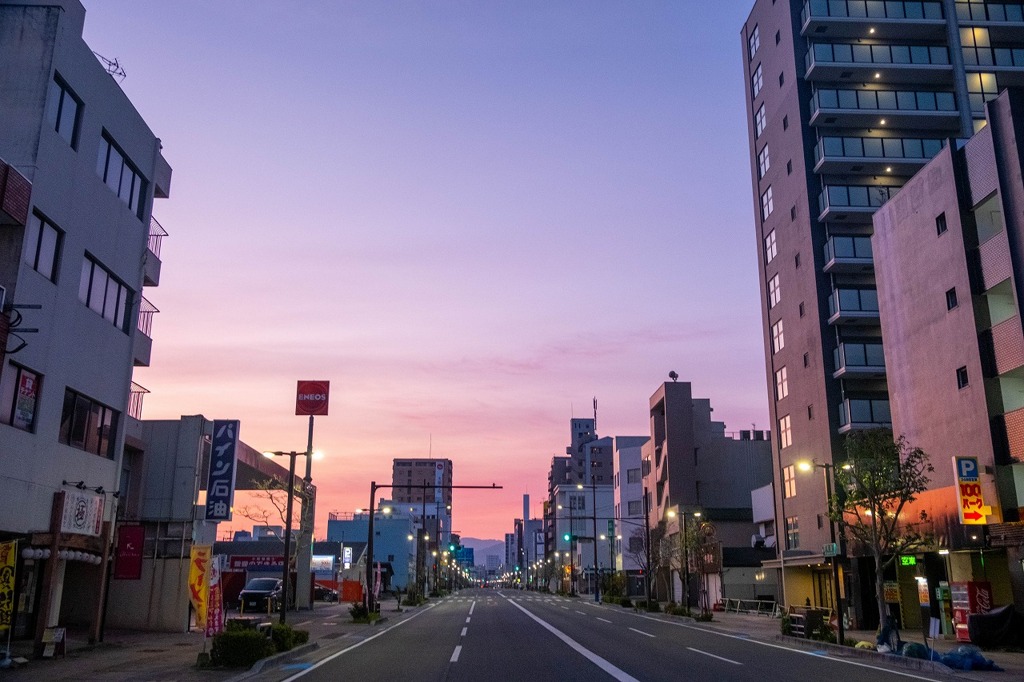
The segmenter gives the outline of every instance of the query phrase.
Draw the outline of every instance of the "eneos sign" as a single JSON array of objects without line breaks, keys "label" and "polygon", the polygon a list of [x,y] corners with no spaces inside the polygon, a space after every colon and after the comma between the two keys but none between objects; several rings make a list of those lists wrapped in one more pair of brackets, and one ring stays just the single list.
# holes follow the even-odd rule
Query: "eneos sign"
[{"label": "eneos sign", "polygon": [[328,415],[329,391],[329,381],[319,381],[299,380],[297,384],[296,415],[309,415],[324,416]]}]

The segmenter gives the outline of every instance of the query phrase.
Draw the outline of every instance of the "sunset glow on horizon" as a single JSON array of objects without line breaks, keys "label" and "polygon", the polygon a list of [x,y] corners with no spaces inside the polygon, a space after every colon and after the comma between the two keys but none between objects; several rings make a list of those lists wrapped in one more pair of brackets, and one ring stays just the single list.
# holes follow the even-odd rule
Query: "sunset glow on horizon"
[{"label": "sunset glow on horizon", "polygon": [[307,418],[294,414],[297,379],[330,380],[330,414],[315,420],[314,447],[326,455],[312,466],[318,492],[317,537],[325,537],[328,512],[366,508],[371,481],[390,484],[393,458],[432,457],[453,459],[455,485],[502,485],[501,491],[454,491],[454,529],[466,537],[502,539],[529,493],[533,515],[540,517],[551,457],[564,454],[571,417],[590,417],[597,397],[599,435],[648,435],[648,398],[673,369],[710,403],[728,431],[769,429],[743,89],[738,33],[748,10],[742,3],[672,3],[420,3],[204,2],[146,3],[124,0],[86,0],[85,40],[95,52],[118,60],[128,74],[121,87],[159,138],[173,173],[169,198],[155,201],[154,215],[170,234],[163,240],[161,284],[145,293],[156,307],[151,368],[136,368],[135,381],[146,387],[144,419],[171,419],[194,414],[241,421],[240,439],[258,450],[306,450]]}]

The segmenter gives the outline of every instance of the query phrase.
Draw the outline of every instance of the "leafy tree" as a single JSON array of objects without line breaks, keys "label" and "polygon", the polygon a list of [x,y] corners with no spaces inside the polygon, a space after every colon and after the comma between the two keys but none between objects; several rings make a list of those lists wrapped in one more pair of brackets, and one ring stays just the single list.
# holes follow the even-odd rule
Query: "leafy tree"
[{"label": "leafy tree", "polygon": [[926,512],[921,511],[916,521],[906,518],[904,511],[927,487],[934,469],[923,450],[910,446],[902,435],[895,439],[889,429],[873,429],[851,433],[845,440],[845,460],[833,468],[836,488],[830,500],[830,517],[839,523],[842,531],[869,551],[874,559],[876,575],[876,595],[880,618],[884,620],[885,610],[884,587],[884,571],[895,562],[898,555],[928,544],[932,538],[921,528],[928,520]]}]

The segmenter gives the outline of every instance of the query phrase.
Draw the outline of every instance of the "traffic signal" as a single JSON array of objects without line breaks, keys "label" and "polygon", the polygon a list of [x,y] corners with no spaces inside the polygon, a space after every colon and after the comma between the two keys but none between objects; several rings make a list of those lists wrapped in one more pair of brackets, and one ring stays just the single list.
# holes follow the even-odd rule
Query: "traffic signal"
[{"label": "traffic signal", "polygon": [[563,535],[563,539],[568,542],[571,538],[571,534],[570,533],[566,533]]},{"label": "traffic signal", "polygon": [[450,552],[454,552],[456,550],[456,546],[454,543],[450,543],[452,544],[449,544],[449,550]]}]

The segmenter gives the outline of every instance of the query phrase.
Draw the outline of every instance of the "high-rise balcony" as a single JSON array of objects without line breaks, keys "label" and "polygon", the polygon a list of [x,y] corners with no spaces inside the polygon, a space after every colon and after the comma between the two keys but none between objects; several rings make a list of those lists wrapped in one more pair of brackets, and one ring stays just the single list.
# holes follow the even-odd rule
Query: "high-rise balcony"
[{"label": "high-rise balcony", "polygon": [[832,291],[828,298],[829,312],[828,324],[864,324],[877,325],[879,321],[879,309],[877,293],[876,289],[856,288],[839,288]]},{"label": "high-rise balcony", "polygon": [[958,22],[962,25],[981,25],[993,23],[999,24],[1012,23],[1024,25],[1024,4],[1018,3],[974,2],[966,2],[962,0],[956,0],[956,11]]},{"label": "high-rise balcony", "polygon": [[854,429],[891,428],[891,419],[890,404],[888,399],[847,399],[842,401],[839,406],[839,433],[845,433]]},{"label": "high-rise balcony", "polygon": [[831,236],[824,245],[824,263],[823,271],[827,273],[864,273],[873,271],[873,259],[870,236]]},{"label": "high-rise balcony", "polygon": [[872,90],[853,88],[817,88],[810,101],[810,125],[827,127],[878,128],[885,119],[885,126],[891,129],[949,130],[955,131],[959,130],[960,121],[954,93],[941,91],[919,90]]},{"label": "high-rise balcony", "polygon": [[137,331],[133,336],[133,366],[149,366],[151,358],[152,340],[151,334],[153,315],[160,311],[144,297],[142,296],[137,323]]},{"label": "high-rise balcony", "polygon": [[942,4],[939,0],[918,1],[837,0],[805,0],[801,14],[801,36],[862,37],[874,29],[871,35],[881,38],[936,40],[944,38],[946,25],[943,15]]},{"label": "high-rise balcony", "polygon": [[897,193],[899,187],[871,185],[826,185],[818,197],[819,221],[833,221],[833,220],[870,223],[872,214]]},{"label": "high-rise balcony", "polygon": [[877,74],[884,73],[885,83],[907,82],[916,84],[925,83],[940,84],[952,82],[953,72],[947,47],[943,45],[906,45],[820,42],[811,44],[805,58],[805,79],[811,81],[874,82]]},{"label": "high-rise balcony", "polygon": [[888,137],[848,137],[826,136],[820,138],[814,148],[815,160],[814,172],[829,174],[852,174],[910,176],[941,151],[944,145],[943,139]]},{"label": "high-rise balcony", "polygon": [[872,379],[884,377],[886,372],[882,343],[859,343],[843,342],[833,351],[834,369],[833,378],[865,378]]},{"label": "high-rise balcony", "polygon": [[151,217],[147,246],[144,262],[144,277],[143,282],[144,286],[154,287],[159,285],[160,273],[162,264],[160,255],[163,237],[169,235],[155,218]]}]

